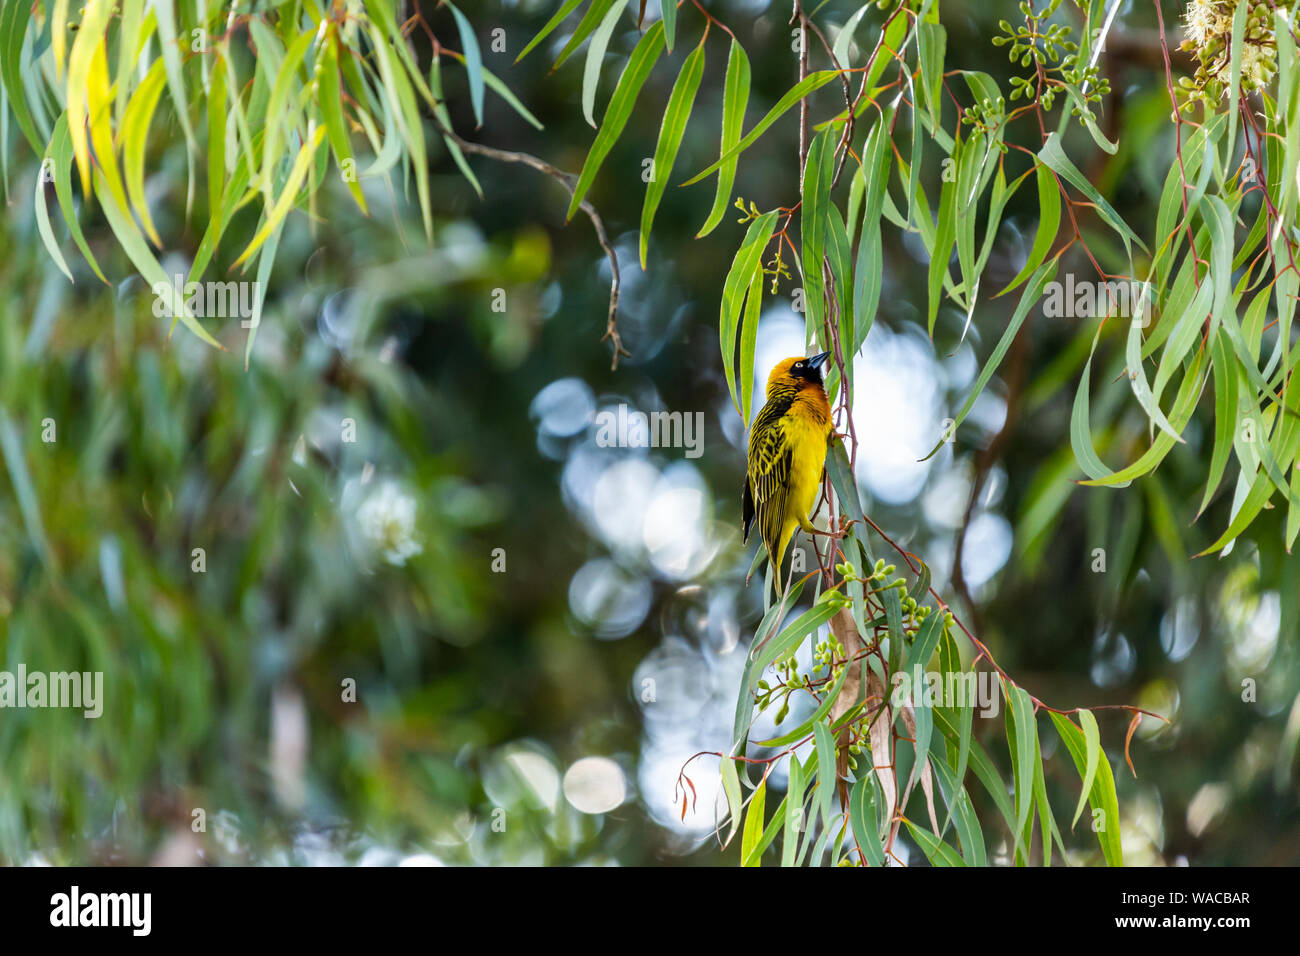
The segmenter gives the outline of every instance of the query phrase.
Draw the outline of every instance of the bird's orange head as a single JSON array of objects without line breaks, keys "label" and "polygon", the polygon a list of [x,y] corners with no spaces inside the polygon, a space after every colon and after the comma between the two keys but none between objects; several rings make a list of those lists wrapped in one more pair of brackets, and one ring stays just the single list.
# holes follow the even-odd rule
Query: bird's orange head
[{"label": "bird's orange head", "polygon": [[823,388],[823,368],[830,356],[830,352],[823,352],[810,357],[795,356],[783,360],[775,366],[769,376],[766,392],[771,395],[774,390],[796,392],[812,387]]}]

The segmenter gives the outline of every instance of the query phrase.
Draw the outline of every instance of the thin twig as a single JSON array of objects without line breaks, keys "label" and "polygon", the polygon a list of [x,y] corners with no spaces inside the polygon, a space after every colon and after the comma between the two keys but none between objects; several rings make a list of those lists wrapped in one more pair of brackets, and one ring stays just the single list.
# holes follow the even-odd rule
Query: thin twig
[{"label": "thin twig", "polygon": [[[794,0],[791,22],[799,21],[799,83],[808,76],[808,42],[807,19],[802,9],[801,0]],[[800,101],[799,156],[799,173],[800,193],[802,196],[804,173],[808,150],[808,99],[805,95]]]}]

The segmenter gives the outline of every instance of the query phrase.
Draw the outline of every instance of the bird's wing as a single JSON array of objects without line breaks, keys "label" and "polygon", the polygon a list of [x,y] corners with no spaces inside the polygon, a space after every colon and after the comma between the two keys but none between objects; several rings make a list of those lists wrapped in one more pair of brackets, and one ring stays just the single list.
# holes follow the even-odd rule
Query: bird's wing
[{"label": "bird's wing", "polygon": [[747,542],[749,531],[755,515],[754,499],[752,494],[750,480],[747,472],[745,479],[742,495],[742,541]]},{"label": "bird's wing", "polygon": [[759,421],[751,440],[748,483],[754,501],[760,532],[773,560],[779,560],[778,552],[782,527],[786,514],[786,505],[791,473],[792,452],[779,421],[764,422]]}]

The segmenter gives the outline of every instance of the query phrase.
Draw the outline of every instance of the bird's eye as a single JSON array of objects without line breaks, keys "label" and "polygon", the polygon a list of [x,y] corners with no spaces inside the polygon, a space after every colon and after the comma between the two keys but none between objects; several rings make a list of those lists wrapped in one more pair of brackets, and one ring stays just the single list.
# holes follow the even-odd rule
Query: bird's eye
[{"label": "bird's eye", "polygon": [[802,368],[805,364],[801,361],[795,363],[794,368]]}]

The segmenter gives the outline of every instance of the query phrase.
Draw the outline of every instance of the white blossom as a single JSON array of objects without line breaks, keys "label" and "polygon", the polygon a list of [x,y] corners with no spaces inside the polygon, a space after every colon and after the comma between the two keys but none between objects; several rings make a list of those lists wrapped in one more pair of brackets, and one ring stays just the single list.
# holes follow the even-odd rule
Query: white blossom
[{"label": "white blossom", "polygon": [[373,550],[381,555],[390,565],[403,566],[410,557],[421,553],[423,546],[415,539],[417,500],[396,481],[385,481],[378,484],[361,503],[357,510],[356,516],[362,537]]}]

